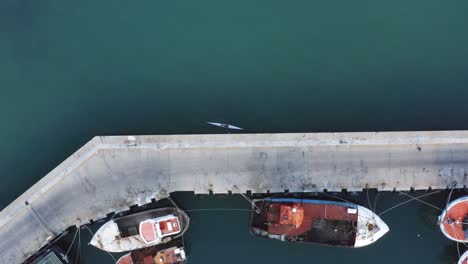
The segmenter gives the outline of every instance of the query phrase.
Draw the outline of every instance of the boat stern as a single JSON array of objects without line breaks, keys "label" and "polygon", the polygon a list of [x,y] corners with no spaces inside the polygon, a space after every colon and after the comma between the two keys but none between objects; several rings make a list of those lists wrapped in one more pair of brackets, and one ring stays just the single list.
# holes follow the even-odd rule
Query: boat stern
[{"label": "boat stern", "polygon": [[380,217],[370,210],[362,206],[358,206],[358,219],[356,237],[355,243],[354,247],[363,247],[372,244],[385,235],[390,230],[388,226]]}]

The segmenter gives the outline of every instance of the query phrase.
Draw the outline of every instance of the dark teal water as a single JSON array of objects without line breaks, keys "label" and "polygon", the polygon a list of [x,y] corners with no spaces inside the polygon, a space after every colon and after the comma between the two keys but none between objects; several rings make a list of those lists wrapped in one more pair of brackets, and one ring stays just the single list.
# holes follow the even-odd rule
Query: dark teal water
[{"label": "dark teal water", "polygon": [[[205,125],[204,121],[227,121],[246,128],[247,132],[292,132],[468,129],[468,108],[466,104],[468,80],[468,2],[427,0],[403,1],[347,1],[343,0],[321,1],[230,1],[118,1],[1,0],[0,5],[0,168],[0,209],[5,206],[95,135],[137,134],[210,133],[224,132]],[[271,241],[257,241],[245,232],[246,218],[240,215],[219,214],[195,216],[191,231],[192,263],[282,263],[286,262],[375,263],[374,256],[382,263],[448,263],[440,258],[443,248],[449,244],[432,226],[424,224],[412,206],[405,213],[388,215],[393,232],[385,240],[368,249],[354,251],[319,247],[282,245]],[[87,259],[86,263],[104,263],[108,259],[97,257]],[[416,239],[414,230],[426,233],[423,239]],[[190,202],[204,204],[208,201],[186,199]],[[219,232],[221,226],[230,228],[228,233]],[[214,222],[218,229],[209,230]]]}]

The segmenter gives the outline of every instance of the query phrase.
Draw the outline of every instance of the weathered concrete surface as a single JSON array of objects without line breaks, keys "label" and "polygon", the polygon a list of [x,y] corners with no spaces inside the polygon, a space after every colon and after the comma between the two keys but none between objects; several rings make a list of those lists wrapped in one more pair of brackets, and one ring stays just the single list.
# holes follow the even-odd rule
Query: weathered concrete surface
[{"label": "weathered concrete surface", "polygon": [[104,217],[107,213],[126,210],[130,205],[147,203],[152,198],[161,198],[174,191],[193,191],[204,194],[211,190],[216,193],[234,192],[250,190],[254,192],[310,191],[333,190],[359,190],[366,187],[388,190],[396,189],[401,190],[435,188],[445,188],[455,182],[459,188],[467,184],[468,160],[468,131],[440,131],[434,132],[337,133],[295,134],[241,134],[217,135],[134,136],[96,137],[43,178],[0,213],[0,259],[2,263],[20,263],[43,245],[47,237],[58,234],[81,219],[81,223]]}]

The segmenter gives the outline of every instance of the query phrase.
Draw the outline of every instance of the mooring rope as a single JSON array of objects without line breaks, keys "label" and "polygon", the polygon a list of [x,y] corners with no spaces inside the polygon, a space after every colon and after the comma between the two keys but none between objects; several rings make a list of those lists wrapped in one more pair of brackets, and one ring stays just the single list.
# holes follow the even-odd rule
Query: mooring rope
[{"label": "mooring rope", "polygon": [[78,263],[78,259],[81,253],[81,232],[79,226],[78,229],[78,244],[77,253],[75,258],[75,262],[73,263]]},{"label": "mooring rope", "polygon": [[444,210],[440,208],[427,202],[423,201],[418,198],[403,192],[400,192],[400,193],[405,195],[420,202],[436,209],[437,209],[441,211],[442,211]]},{"label": "mooring rope", "polygon": [[449,205],[452,194],[454,189],[455,189],[456,185],[452,185],[454,186],[452,187],[448,197],[447,200],[446,207]]},{"label": "mooring rope", "polygon": [[167,197],[166,197],[176,208],[180,210],[179,206],[178,206],[170,196],[169,196]]},{"label": "mooring rope", "polygon": [[369,207],[370,210],[374,211],[374,209],[372,208],[369,196],[369,189],[367,183],[366,185],[366,194]]},{"label": "mooring rope", "polygon": [[79,227],[77,227],[77,229],[75,233],[71,243],[67,251],[66,252],[65,256],[66,258],[71,249],[74,243],[78,233],[79,229]]},{"label": "mooring rope", "polygon": [[441,192],[443,190],[438,190],[418,196],[408,200],[395,205],[396,206],[393,206],[379,214],[378,215],[380,216],[396,208],[412,201],[418,199],[431,195],[437,193]]},{"label": "mooring rope", "polygon": [[374,199],[374,208],[373,210],[376,215],[377,213],[377,202],[381,195],[383,195],[383,194],[382,192],[378,192],[375,198]]},{"label": "mooring rope", "polygon": [[254,203],[251,199],[241,192],[239,192],[240,195],[250,203],[252,207],[256,208],[256,210],[259,210],[260,208],[254,204]]}]

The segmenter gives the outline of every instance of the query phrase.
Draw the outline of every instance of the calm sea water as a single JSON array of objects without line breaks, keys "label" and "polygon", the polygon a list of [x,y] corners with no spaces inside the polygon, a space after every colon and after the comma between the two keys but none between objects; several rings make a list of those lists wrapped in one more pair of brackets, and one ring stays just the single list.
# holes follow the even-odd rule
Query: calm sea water
[{"label": "calm sea water", "polygon": [[[337,0],[327,1],[217,1],[211,0],[189,1],[117,1],[1,0],[0,5],[0,168],[0,209],[5,206],[95,135],[137,134],[210,133],[224,132],[202,123],[206,121],[227,121],[245,128],[247,132],[294,132],[468,129],[468,33],[468,1],[447,2],[435,0],[395,1],[370,0],[356,1]],[[188,238],[192,263],[275,263],[296,262],[331,263],[449,263],[456,250],[451,243],[442,237],[432,221],[436,213],[429,208],[415,203],[385,215],[393,231],[377,244],[365,249],[354,250],[287,244],[255,239],[246,232],[249,217],[241,213],[223,212],[193,214],[193,223]],[[201,199],[185,196],[180,200],[189,207],[249,206],[237,197],[221,199]],[[112,258],[84,245],[83,263],[112,263]],[[402,197],[389,195],[381,200],[382,208],[389,206]]]}]

